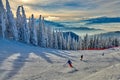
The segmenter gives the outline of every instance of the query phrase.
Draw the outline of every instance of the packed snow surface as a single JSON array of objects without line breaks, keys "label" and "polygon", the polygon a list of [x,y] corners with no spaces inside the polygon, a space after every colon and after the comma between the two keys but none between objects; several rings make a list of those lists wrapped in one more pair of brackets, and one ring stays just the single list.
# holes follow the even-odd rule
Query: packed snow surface
[{"label": "packed snow surface", "polygon": [[[0,80],[120,80],[120,47],[103,50],[83,50],[73,51],[59,50],[44,48],[37,47],[30,45],[23,44],[15,41],[11,41],[3,39],[0,39]],[[71,59],[73,66],[79,71],[74,71],[74,69],[70,68],[66,63],[68,59]],[[83,53],[83,61],[80,60],[80,57]],[[104,52],[104,56],[102,55]]]}]

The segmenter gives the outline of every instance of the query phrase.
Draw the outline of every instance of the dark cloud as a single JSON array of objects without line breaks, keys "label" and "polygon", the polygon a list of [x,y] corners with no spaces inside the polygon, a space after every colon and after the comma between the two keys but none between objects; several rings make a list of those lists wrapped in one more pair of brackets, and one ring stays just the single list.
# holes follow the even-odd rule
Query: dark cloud
[{"label": "dark cloud", "polygon": [[82,20],[86,22],[88,23],[86,24],[96,24],[109,23],[120,23],[120,17],[99,17],[97,18],[93,18],[86,20]]}]

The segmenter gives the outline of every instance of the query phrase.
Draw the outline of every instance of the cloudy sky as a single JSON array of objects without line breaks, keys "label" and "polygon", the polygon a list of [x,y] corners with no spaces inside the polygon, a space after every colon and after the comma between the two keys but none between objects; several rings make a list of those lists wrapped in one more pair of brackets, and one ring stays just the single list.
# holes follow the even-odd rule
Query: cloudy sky
[{"label": "cloudy sky", "polygon": [[[12,9],[14,14],[16,13],[17,6],[22,5],[23,5],[26,11],[27,17],[28,17],[33,13],[34,13],[36,18],[37,17],[41,14],[42,15],[47,19],[50,20],[77,20],[86,18],[95,17],[105,16],[112,17],[120,16],[120,0],[9,0]],[[4,2],[5,4],[5,0],[1,0]]]}]

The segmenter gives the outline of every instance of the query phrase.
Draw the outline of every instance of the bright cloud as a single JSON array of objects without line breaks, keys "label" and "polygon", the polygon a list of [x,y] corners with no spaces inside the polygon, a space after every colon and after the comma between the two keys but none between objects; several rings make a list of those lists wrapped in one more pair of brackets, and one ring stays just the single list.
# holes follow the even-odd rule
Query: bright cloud
[{"label": "bright cloud", "polygon": [[49,16],[44,19],[49,20],[59,20],[61,18],[57,17],[55,17]]}]

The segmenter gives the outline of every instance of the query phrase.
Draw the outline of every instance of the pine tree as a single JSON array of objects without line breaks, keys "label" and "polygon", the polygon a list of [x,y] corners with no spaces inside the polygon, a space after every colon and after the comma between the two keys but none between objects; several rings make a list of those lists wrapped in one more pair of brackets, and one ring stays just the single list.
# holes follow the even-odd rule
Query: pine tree
[{"label": "pine tree", "polygon": [[38,45],[41,46],[42,44],[42,16],[40,14],[39,18],[38,22],[39,21],[37,32],[38,40]]},{"label": "pine tree", "polygon": [[29,43],[30,39],[30,32],[29,28],[27,24],[26,14],[25,13],[23,5],[22,7],[22,16],[23,20],[21,21],[23,21],[22,25],[23,23],[24,36],[24,41],[27,43]]},{"label": "pine tree", "polygon": [[2,37],[5,38],[6,25],[6,22],[5,13],[3,14],[2,12],[1,16],[1,20],[2,24],[1,23],[2,29]]},{"label": "pine tree", "polygon": [[[29,43],[30,37],[30,33],[29,28],[27,24],[27,21],[25,13],[23,6],[18,6],[18,8],[16,14],[17,18],[16,19],[16,24],[18,31],[19,40],[26,43]],[[20,14],[20,10],[21,8],[21,12]]]},{"label": "pine tree", "polygon": [[70,50],[71,49],[71,45],[72,39],[70,33],[69,33],[67,41],[67,50]]},{"label": "pine tree", "polygon": [[41,47],[44,47],[45,49],[46,45],[46,39],[47,41],[46,36],[46,31],[44,21],[44,16],[42,19],[42,25],[41,23],[42,29],[42,34],[41,32],[42,36],[41,40],[42,42],[41,43]]},{"label": "pine tree", "polygon": [[57,49],[58,49],[58,34],[57,36],[58,32],[56,31],[54,32],[53,30],[54,42],[54,48]]},{"label": "pine tree", "polygon": [[12,13],[8,0],[6,0],[6,4],[7,14],[8,24],[11,29],[12,35],[15,40],[18,40],[18,33],[15,20]]},{"label": "pine tree", "polygon": [[89,44],[89,40],[88,35],[87,33],[85,37],[84,36],[83,45],[83,49],[88,49]]},{"label": "pine tree", "polygon": [[78,50],[80,50],[82,49],[82,41],[81,37],[79,37],[77,45],[78,47],[77,46]]},{"label": "pine tree", "polygon": [[37,32],[35,26],[35,24],[34,15],[32,14],[30,22],[30,42],[34,45],[38,45],[37,36]]},{"label": "pine tree", "polygon": [[22,17],[20,13],[20,10],[21,6],[18,6],[16,14],[16,24],[18,32],[18,37],[19,41],[22,41],[23,39],[22,34],[23,34],[22,30],[23,32],[22,27],[22,23],[21,19],[22,21],[21,17]]},{"label": "pine tree", "polygon": [[6,12],[3,5],[2,0],[0,0],[0,36],[1,34],[4,39],[5,37],[6,25],[6,18],[7,20]]}]

